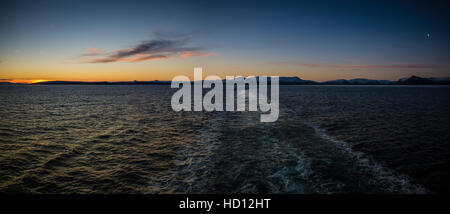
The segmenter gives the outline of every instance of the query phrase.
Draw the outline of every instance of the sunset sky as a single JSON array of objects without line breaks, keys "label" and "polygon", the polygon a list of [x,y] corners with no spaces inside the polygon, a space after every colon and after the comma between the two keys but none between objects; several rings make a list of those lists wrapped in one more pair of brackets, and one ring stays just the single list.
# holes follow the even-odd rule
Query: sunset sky
[{"label": "sunset sky", "polygon": [[362,78],[394,80],[411,75],[430,77],[450,76],[450,18],[449,7],[444,2],[376,1],[351,1],[277,2],[253,1],[245,3],[238,1],[89,1],[12,1],[2,4],[0,11],[0,81],[27,82],[41,80],[123,81],[138,80],[170,80],[177,75],[193,76],[193,67],[203,67],[205,75],[217,75],[223,77],[227,75],[263,75],[296,76],[305,79],[320,81],[344,78]]}]

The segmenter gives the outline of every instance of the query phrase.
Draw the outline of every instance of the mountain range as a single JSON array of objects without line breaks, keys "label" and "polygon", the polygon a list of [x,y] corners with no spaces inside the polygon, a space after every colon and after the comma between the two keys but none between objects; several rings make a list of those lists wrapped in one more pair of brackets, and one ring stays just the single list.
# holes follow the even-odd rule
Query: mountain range
[{"label": "mountain range", "polygon": [[[438,77],[427,78],[419,77],[413,75],[413,76],[400,79],[396,81],[384,80],[377,80],[361,78],[351,79],[342,79],[320,82],[309,80],[304,80],[296,76],[292,77],[279,77],[279,81],[280,85],[450,85],[450,77],[444,77],[436,78]],[[48,81],[44,82],[32,83],[32,85],[69,85],[67,84],[76,85],[167,85],[171,84],[171,81],[138,81],[133,81],[109,82],[105,81],[95,82],[71,81]],[[8,84],[24,84],[20,83],[0,82],[1,85]],[[260,77],[256,77],[258,81]],[[270,81],[270,78],[267,79]]]}]

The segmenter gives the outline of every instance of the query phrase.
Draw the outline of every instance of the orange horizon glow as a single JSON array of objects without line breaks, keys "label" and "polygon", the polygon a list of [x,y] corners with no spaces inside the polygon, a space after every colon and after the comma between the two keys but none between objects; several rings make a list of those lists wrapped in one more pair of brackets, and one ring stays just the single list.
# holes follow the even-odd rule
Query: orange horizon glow
[{"label": "orange horizon glow", "polygon": [[16,80],[11,80],[7,82],[14,83],[25,83],[30,84],[43,82],[52,81],[52,80],[36,79],[29,80],[15,79]]}]

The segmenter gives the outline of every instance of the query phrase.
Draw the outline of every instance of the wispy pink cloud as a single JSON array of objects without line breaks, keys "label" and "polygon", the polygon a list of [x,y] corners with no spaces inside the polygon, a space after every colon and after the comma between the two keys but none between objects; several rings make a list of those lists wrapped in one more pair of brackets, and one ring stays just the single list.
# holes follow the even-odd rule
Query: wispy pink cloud
[{"label": "wispy pink cloud", "polygon": [[198,56],[213,56],[217,54],[214,52],[206,52],[190,51],[185,51],[187,52],[182,52],[180,56],[180,58],[188,58]]},{"label": "wispy pink cloud", "polygon": [[106,51],[100,48],[93,47],[89,47],[85,49],[89,52],[88,53],[82,54],[81,57],[85,57],[96,56],[101,55],[106,53]]},{"label": "wispy pink cloud", "polygon": [[187,47],[187,39],[159,39],[157,40],[152,40],[141,43],[131,48],[118,50],[108,53],[100,48],[86,48],[90,52],[79,56],[83,58],[82,63],[101,63],[124,62],[137,62],[159,60],[173,58],[186,58],[217,55],[215,52],[204,52],[202,47]]},{"label": "wispy pink cloud", "polygon": [[106,53],[106,51],[102,49],[93,47],[87,47],[89,48],[85,48],[92,54],[101,54]]},{"label": "wispy pink cloud", "polygon": [[114,58],[95,58],[88,61],[90,63],[100,63],[119,62],[138,62],[147,61],[158,60],[167,59],[167,56],[158,55],[142,54],[136,54],[136,55],[132,57]]}]

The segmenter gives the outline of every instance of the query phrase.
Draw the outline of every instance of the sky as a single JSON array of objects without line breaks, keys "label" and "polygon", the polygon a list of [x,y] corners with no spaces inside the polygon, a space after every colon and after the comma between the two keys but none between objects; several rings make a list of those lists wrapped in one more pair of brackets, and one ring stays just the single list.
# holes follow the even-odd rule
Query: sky
[{"label": "sky", "polygon": [[185,75],[193,79],[193,67],[203,67],[203,75],[232,76],[270,75],[283,76],[297,76],[303,79],[319,81],[360,78],[395,80],[412,75],[427,77],[450,77],[450,6],[444,1],[233,1],[95,1],[19,1],[4,2],[0,8],[0,81],[21,82],[33,82],[42,80],[95,81],[170,80],[177,75]]}]

